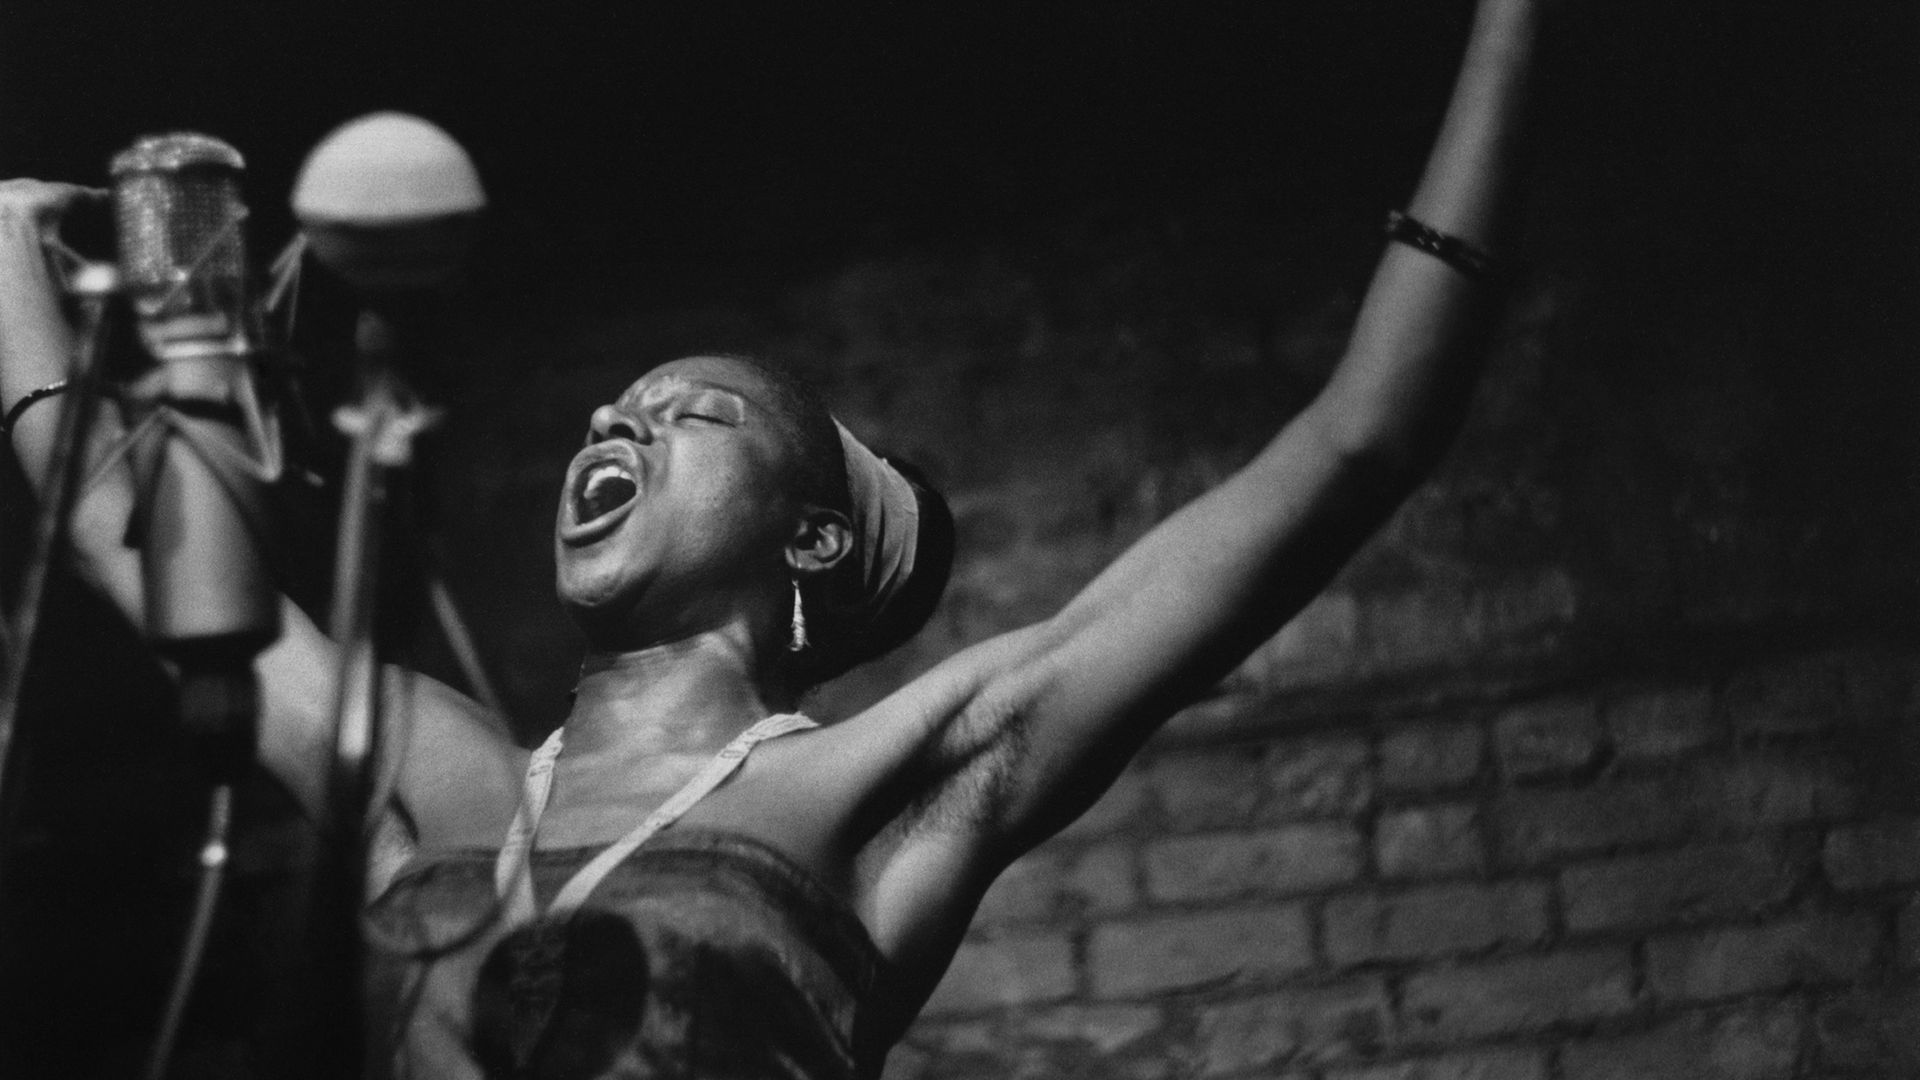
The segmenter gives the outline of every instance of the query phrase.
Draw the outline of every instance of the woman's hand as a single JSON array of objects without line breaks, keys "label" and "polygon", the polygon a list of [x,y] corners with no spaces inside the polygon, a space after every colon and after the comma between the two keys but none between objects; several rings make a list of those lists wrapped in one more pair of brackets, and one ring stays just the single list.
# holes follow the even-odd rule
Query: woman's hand
[{"label": "woman's hand", "polygon": [[[73,346],[72,331],[59,302],[60,285],[48,259],[77,260],[56,235],[61,221],[74,204],[105,197],[106,191],[74,184],[27,179],[0,180],[0,408],[9,408],[34,390],[66,378]],[[13,448],[31,479],[40,480],[53,431],[46,421],[53,410],[36,410],[24,414],[12,433]]]},{"label": "woman's hand", "polygon": [[58,229],[67,212],[77,203],[102,200],[109,196],[108,190],[63,182],[18,178],[0,181],[0,260],[0,273],[5,275],[5,285],[32,287],[32,283],[18,280],[18,273],[34,273],[24,260],[35,256],[43,260],[48,250],[66,259],[73,255],[58,238]]},{"label": "woman's hand", "polygon": [[22,217],[43,225],[57,226],[59,219],[74,202],[92,199],[103,199],[109,195],[108,190],[58,181],[45,181],[29,178],[0,180],[0,218]]},{"label": "woman's hand", "polygon": [[[36,390],[68,379],[75,344],[73,330],[60,303],[61,285],[49,261],[78,259],[56,237],[63,216],[76,204],[106,197],[106,191],[74,184],[27,179],[0,180],[0,408],[10,409]],[[142,603],[137,561],[120,542],[131,503],[131,483],[122,472],[102,477],[76,496],[68,531],[70,565],[118,606],[136,626],[140,624]],[[36,490],[45,482],[54,446],[59,408],[35,405],[19,414],[7,434],[11,450]],[[118,419],[109,409],[97,411],[86,456],[95,460],[119,433]]]},{"label": "woman's hand", "polygon": [[65,259],[78,258],[58,239],[58,229],[67,212],[77,203],[104,199],[108,191],[69,183],[20,178],[0,181],[0,406],[7,406],[31,389],[63,377],[68,357],[68,329],[57,302],[58,284],[48,265],[49,254]]}]

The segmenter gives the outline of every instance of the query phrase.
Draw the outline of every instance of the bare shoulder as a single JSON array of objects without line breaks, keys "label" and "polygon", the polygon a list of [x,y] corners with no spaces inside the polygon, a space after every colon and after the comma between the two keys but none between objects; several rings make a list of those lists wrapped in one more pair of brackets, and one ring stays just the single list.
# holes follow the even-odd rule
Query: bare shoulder
[{"label": "bare shoulder", "polygon": [[395,673],[389,677],[401,692],[388,697],[399,706],[388,720],[388,732],[405,740],[397,745],[403,755],[396,794],[423,846],[439,848],[497,845],[514,812],[529,752],[515,743],[505,723],[474,700],[439,681],[412,673]]},{"label": "bare shoulder", "polygon": [[[461,842],[481,829],[504,828],[514,808],[527,754],[513,742],[504,720],[443,682],[390,666],[384,670],[382,731],[390,752],[400,754],[397,792],[403,812],[422,843]],[[283,634],[259,659],[263,704],[260,754],[264,765],[292,792],[309,814],[318,816],[325,799],[325,781],[333,755],[333,710],[342,653],[296,605],[282,602]]]}]

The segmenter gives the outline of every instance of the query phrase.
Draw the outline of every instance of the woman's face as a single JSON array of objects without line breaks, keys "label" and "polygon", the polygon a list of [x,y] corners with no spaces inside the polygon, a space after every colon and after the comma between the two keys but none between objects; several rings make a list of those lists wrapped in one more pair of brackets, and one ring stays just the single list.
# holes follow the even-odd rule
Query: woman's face
[{"label": "woman's face", "polygon": [[597,646],[634,648],[720,625],[769,589],[786,588],[784,550],[798,521],[799,503],[790,492],[792,443],[777,394],[765,376],[746,363],[723,358],[694,357],[665,364],[639,379],[614,402],[594,410],[588,442],[569,466],[556,522],[556,585],[559,598]]}]

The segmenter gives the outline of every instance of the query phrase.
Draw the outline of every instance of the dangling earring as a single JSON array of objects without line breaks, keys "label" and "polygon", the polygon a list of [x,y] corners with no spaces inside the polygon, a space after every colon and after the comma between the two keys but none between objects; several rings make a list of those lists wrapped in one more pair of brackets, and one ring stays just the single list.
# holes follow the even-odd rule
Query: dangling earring
[{"label": "dangling earring", "polygon": [[808,645],[806,624],[800,587],[797,578],[792,580],[793,588],[793,599],[788,648],[789,652],[798,652],[804,650]]}]

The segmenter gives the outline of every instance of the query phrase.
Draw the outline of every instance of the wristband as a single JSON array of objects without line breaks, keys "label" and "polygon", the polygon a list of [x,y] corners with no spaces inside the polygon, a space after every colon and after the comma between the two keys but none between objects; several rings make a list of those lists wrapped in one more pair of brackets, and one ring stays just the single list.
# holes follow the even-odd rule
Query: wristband
[{"label": "wristband", "polygon": [[6,411],[4,419],[0,419],[0,438],[9,438],[14,427],[22,415],[32,406],[38,402],[66,391],[69,387],[69,380],[62,379],[31,390]]},{"label": "wristband", "polygon": [[1396,209],[1388,213],[1385,231],[1390,240],[1407,245],[1438,259],[1472,280],[1489,283],[1500,283],[1507,277],[1507,267],[1492,256],[1459,238],[1442,232]]}]

